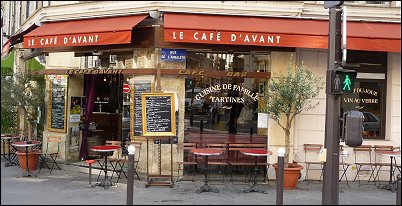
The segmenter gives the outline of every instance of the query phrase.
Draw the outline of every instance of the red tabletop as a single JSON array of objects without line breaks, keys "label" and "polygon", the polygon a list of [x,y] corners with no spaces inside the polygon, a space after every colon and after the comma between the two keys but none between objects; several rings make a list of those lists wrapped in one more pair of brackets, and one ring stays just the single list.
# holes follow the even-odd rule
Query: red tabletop
[{"label": "red tabletop", "polygon": [[115,151],[121,148],[120,146],[116,145],[106,145],[102,146],[94,146],[90,147],[91,150],[101,152],[108,152]]},{"label": "red tabletop", "polygon": [[397,157],[401,157],[401,151],[377,151],[376,153],[383,155]]},{"label": "red tabletop", "polygon": [[191,152],[197,155],[210,156],[215,155],[219,155],[223,153],[223,150],[218,149],[206,148],[198,148],[196,149],[192,149]]},{"label": "red tabletop", "polygon": [[267,156],[273,154],[271,153],[273,152],[262,149],[240,149],[239,151],[244,154],[246,155],[255,156]]},{"label": "red tabletop", "polygon": [[13,146],[22,147],[26,147],[33,146],[41,144],[41,142],[39,141],[30,141],[30,143],[27,142],[29,141],[18,141],[20,142],[16,142],[12,143]]}]

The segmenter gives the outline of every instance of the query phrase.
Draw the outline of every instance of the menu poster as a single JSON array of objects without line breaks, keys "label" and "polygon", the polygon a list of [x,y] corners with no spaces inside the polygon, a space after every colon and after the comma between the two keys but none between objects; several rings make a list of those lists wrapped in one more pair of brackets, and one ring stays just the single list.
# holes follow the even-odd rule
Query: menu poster
[{"label": "menu poster", "polygon": [[49,82],[49,96],[48,119],[48,130],[55,132],[66,132],[66,110],[67,104],[66,106],[67,88],[67,75],[56,75],[49,77],[50,81]]},{"label": "menu poster", "polygon": [[151,93],[152,91],[152,85],[151,81],[137,81],[139,82],[134,82],[133,88],[134,98],[134,103],[133,107],[134,109],[133,114],[134,112],[133,119],[134,119],[133,124],[134,126],[132,131],[134,131],[134,136],[142,136],[143,132],[142,131],[143,124],[142,123],[142,103],[141,94],[144,93]]},{"label": "menu poster", "polygon": [[142,110],[143,132],[143,136],[176,136],[176,121],[174,104],[175,100],[174,97],[175,97],[174,93],[142,93]]}]

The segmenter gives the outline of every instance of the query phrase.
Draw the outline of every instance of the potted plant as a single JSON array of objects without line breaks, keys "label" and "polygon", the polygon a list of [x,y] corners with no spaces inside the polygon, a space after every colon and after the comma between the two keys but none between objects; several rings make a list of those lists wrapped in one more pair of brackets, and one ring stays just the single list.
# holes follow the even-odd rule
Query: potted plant
[{"label": "potted plant", "polygon": [[[3,111],[19,111],[17,116],[19,120],[19,115],[24,115],[24,123],[26,126],[21,132],[21,137],[28,137],[26,139],[30,141],[33,139],[33,130],[37,123],[37,119],[40,114],[40,108],[42,108],[44,104],[45,94],[45,85],[43,75],[41,78],[30,73],[21,73],[17,72],[12,76],[1,76],[1,109],[3,115]],[[36,168],[38,163],[38,154],[34,148],[30,148],[28,153],[29,163],[29,169]],[[18,155],[21,168],[25,170],[25,165],[26,157],[25,148],[19,148],[16,154]]]},{"label": "potted plant", "polygon": [[[324,83],[322,80],[322,76],[315,76],[312,71],[309,71],[302,61],[300,65],[296,65],[294,69],[292,69],[292,56],[290,56],[290,60],[288,66],[287,74],[283,74],[270,78],[267,82],[267,87],[264,98],[266,103],[262,109],[262,112],[266,112],[271,119],[273,120],[283,129],[285,137],[285,166],[284,189],[291,189],[295,188],[301,175],[300,171],[303,169],[302,165],[295,163],[289,163],[290,145],[290,133],[295,117],[303,111],[310,110],[316,107],[319,103],[312,103],[311,99],[316,97],[321,89],[323,88]],[[278,164],[273,164],[275,170]],[[294,175],[292,177],[287,175]]]}]

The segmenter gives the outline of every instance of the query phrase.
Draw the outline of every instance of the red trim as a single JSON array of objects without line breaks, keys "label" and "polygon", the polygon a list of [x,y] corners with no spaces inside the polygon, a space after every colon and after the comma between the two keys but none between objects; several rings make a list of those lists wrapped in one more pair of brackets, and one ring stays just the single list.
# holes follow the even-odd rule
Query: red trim
[{"label": "red trim", "polygon": [[120,148],[120,146],[114,145],[106,145],[102,146],[92,146],[91,149],[96,150],[116,150]]},{"label": "red trim", "polygon": [[1,59],[5,59],[8,55],[10,51],[10,48],[11,44],[10,40],[6,40],[8,41],[2,45],[2,54]]},{"label": "red trim", "polygon": [[[327,49],[328,45],[328,31],[329,25],[328,20],[314,20],[283,18],[251,17],[214,15],[191,14],[166,13],[164,16],[164,33],[165,41],[172,42],[219,44],[247,45],[266,46],[291,47]],[[357,50],[378,51],[397,52],[401,52],[401,23],[355,22],[347,22],[347,48]],[[271,43],[260,41],[261,35],[266,39],[271,38]],[[231,39],[232,35],[237,36],[236,40]],[[201,38],[203,33],[207,34],[204,39]],[[275,41],[279,37],[280,41]],[[254,34],[254,40],[251,38]],[[220,36],[218,39],[218,32]]]},{"label": "red trim", "polygon": [[273,152],[262,149],[241,149],[238,151],[245,153],[254,154],[258,154],[256,155],[260,154],[260,155],[264,154],[271,155],[272,153]]},{"label": "red trim", "polygon": [[108,18],[96,19],[89,19],[69,21],[45,23],[40,27],[25,35],[24,36],[24,48],[40,48],[66,46],[85,46],[100,45],[123,44],[127,44],[131,42],[131,34],[132,28],[147,17],[147,15],[139,15],[135,16],[129,16]]}]

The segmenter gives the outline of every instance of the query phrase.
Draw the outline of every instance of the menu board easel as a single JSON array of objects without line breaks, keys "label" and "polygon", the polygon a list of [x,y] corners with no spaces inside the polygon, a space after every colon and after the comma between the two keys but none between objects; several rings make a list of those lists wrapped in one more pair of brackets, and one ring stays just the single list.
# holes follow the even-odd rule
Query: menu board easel
[{"label": "menu board easel", "polygon": [[54,77],[50,77],[49,86],[49,98],[48,115],[47,113],[48,118],[47,122],[49,131],[58,132],[66,132],[66,110],[67,104],[66,106],[67,90],[67,76],[63,75],[55,75]]},{"label": "menu board easel", "polygon": [[[144,187],[153,186],[166,186],[173,187],[173,148],[172,139],[176,134],[175,110],[174,106],[175,100],[175,95],[172,93],[142,93],[142,110],[143,134],[147,139],[147,182]],[[149,139],[154,140],[158,140],[158,174],[154,175],[149,175]],[[161,166],[161,144],[162,140],[169,140],[170,144],[170,175],[162,175]],[[165,178],[169,179],[165,181],[160,180]]]},{"label": "menu board easel", "polygon": [[132,121],[130,121],[134,123],[130,124],[131,128],[131,139],[135,139],[137,137],[141,137],[142,135],[142,99],[141,94],[144,93],[148,93],[153,92],[152,87],[153,89],[153,82],[149,81],[140,80],[135,82],[131,85],[133,89],[131,91],[131,96],[134,97],[132,102],[131,103],[130,107],[131,111],[130,112]]}]

